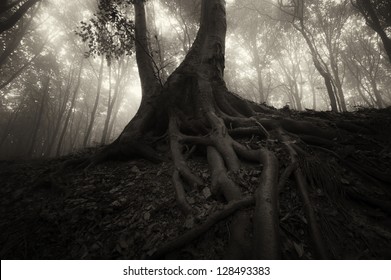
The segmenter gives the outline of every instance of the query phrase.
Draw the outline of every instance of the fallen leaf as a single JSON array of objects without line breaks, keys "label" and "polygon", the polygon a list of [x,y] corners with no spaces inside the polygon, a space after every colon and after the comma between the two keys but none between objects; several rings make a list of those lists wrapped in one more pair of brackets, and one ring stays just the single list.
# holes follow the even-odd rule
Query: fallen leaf
[{"label": "fallen leaf", "polygon": [[195,202],[194,198],[193,197],[189,197],[187,200],[189,204],[194,204]]},{"label": "fallen leaf", "polygon": [[185,221],[184,226],[186,229],[190,229],[194,227],[194,222],[195,224],[194,217],[192,216],[188,216]]},{"label": "fallen leaf", "polygon": [[302,257],[304,253],[303,244],[298,244],[295,242],[293,242],[293,244],[297,253],[300,258]]},{"label": "fallen leaf", "polygon": [[150,219],[151,215],[149,212],[146,212],[143,217],[144,217],[144,220],[148,221]]},{"label": "fallen leaf", "polygon": [[112,206],[115,208],[117,208],[121,207],[121,203],[120,202],[116,200],[117,201],[112,202],[111,205]]},{"label": "fallen leaf", "polygon": [[118,243],[121,248],[126,249],[128,248],[128,244],[124,236],[120,236]]},{"label": "fallen leaf", "polygon": [[351,183],[349,181],[343,178],[341,178],[341,183],[343,184],[348,185]]},{"label": "fallen leaf", "polygon": [[137,166],[133,166],[130,171],[134,173],[140,173],[140,171],[138,167]]},{"label": "fallen leaf", "polygon": [[203,194],[206,199],[207,199],[212,196],[210,189],[207,187],[205,187],[202,191]]}]

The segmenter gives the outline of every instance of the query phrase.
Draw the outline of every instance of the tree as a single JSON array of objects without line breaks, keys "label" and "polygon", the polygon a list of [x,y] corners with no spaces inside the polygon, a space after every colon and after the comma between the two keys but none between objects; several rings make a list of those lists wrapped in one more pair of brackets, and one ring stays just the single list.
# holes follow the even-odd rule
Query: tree
[{"label": "tree", "polygon": [[[143,157],[152,161],[172,161],[175,167],[171,173],[179,208],[190,223],[197,215],[187,199],[189,190],[211,190],[214,198],[221,200],[225,205],[222,210],[211,214],[207,220],[160,248],[153,257],[160,257],[184,245],[207,230],[215,223],[229,216],[233,217],[229,230],[230,237],[226,258],[280,258],[288,245],[295,250],[297,244],[292,243],[279,216],[279,207],[290,210],[289,204],[277,198],[296,187],[301,198],[305,217],[300,217],[308,227],[309,245],[312,258],[334,258],[331,240],[323,240],[323,231],[328,225],[314,200],[319,192],[338,199],[330,201],[330,208],[341,207],[337,204],[342,192],[351,190],[350,186],[343,188],[336,166],[342,165],[350,171],[389,181],[389,176],[375,175],[366,169],[365,155],[360,154],[361,163],[342,147],[352,139],[366,133],[367,128],[359,123],[338,121],[339,115],[310,112],[296,113],[286,108],[278,110],[246,100],[227,90],[225,70],[226,60],[225,54],[226,18],[224,0],[200,0],[202,11],[199,32],[191,46],[189,33],[185,36],[178,30],[186,56],[178,68],[166,79],[158,79],[162,59],[156,64],[156,56],[152,49],[156,38],[147,29],[145,1],[132,1],[133,11],[129,6],[130,1],[101,1],[102,15],[94,16],[95,24],[83,23],[86,33],[80,32],[81,36],[90,47],[89,55],[99,57],[94,63],[104,65],[108,60],[114,66],[116,57],[130,56],[135,51],[142,87],[142,101],[137,114],[113,143],[103,148],[84,164],[90,168],[103,161],[116,158]],[[80,127],[87,131],[92,122],[91,134],[100,136],[99,125],[104,123],[98,117],[103,101],[107,106],[107,116],[102,139],[109,137],[118,109],[111,91],[108,102],[104,98],[106,79],[102,84],[101,104],[94,105],[95,94],[106,71],[95,71],[76,64],[80,54],[76,50],[64,51],[69,62],[62,65],[60,75],[50,78],[48,99],[43,96],[45,76],[33,72],[28,82],[40,89],[26,106],[30,114],[18,114],[25,103],[23,93],[30,90],[20,91],[18,95],[9,94],[6,107],[8,115],[6,128],[12,127],[13,120],[23,115],[28,119],[36,119],[32,122],[24,122],[35,128],[33,155],[39,155],[45,142],[50,142],[61,153],[82,143],[84,135],[78,131]],[[300,107],[303,92],[301,88],[306,81],[302,76],[307,71],[314,74],[314,69],[303,64],[304,51],[297,53],[298,57],[294,57],[294,48],[300,48],[302,40],[297,40],[285,26],[285,37],[279,38],[286,49],[279,52],[283,57],[280,61],[286,73],[279,76],[275,68],[268,74],[275,79],[284,75],[290,91],[294,93],[296,106]],[[252,58],[259,59],[252,67],[257,72],[257,66],[267,67],[268,58],[266,53],[274,47],[252,40],[251,44]],[[260,182],[256,190],[245,188],[241,179],[248,165],[247,161],[253,161],[258,175],[254,178]],[[210,169],[210,180],[192,166],[198,160],[208,162]],[[129,23],[128,28],[116,30],[117,24],[123,21],[124,17]],[[314,98],[319,76],[315,74],[311,83]],[[25,126],[19,125],[14,131],[23,135]],[[124,90],[119,84],[118,90],[114,89],[119,99]],[[89,107],[87,95],[90,91],[94,97]],[[255,32],[243,40],[252,39],[252,35],[268,40]],[[273,24],[269,24],[269,34],[273,34]],[[1,135],[1,140],[6,137],[10,138],[8,132]],[[265,90],[265,101],[271,91]],[[293,43],[284,41],[286,35]],[[129,47],[129,52],[124,54],[123,49]],[[262,82],[257,84],[259,89],[263,89]],[[11,105],[18,110],[7,109]],[[168,146],[168,150],[162,152],[162,148]],[[261,99],[258,91],[256,100]],[[284,188],[285,181],[290,183]],[[134,22],[128,20],[134,16]]]},{"label": "tree", "polygon": [[[0,34],[10,29],[17,24],[17,23],[28,11],[28,10],[41,0],[29,0],[25,1],[21,0],[16,0],[14,1],[5,1],[4,5],[3,2],[0,7],[0,15],[2,16],[2,20],[0,22]],[[12,3],[7,3],[7,2],[11,2]],[[16,11],[12,10],[16,9]]]},{"label": "tree", "polygon": [[372,36],[363,30],[353,30],[351,34],[347,39],[347,46],[343,57],[350,74],[354,80],[353,83],[357,85],[357,91],[366,104],[371,107],[375,106],[382,109],[385,105],[380,89],[383,85],[383,81],[387,81],[387,74],[384,65],[384,60],[382,56],[381,43],[379,38],[374,33]]},{"label": "tree", "polygon": [[[239,1],[231,10],[232,16],[234,23],[230,23],[234,26],[234,31],[241,43],[251,56],[251,65],[256,73],[256,81],[255,86],[258,93],[258,99],[260,103],[267,103],[271,93],[271,82],[270,75],[271,61],[280,56],[282,31],[281,23],[279,22],[273,21],[266,17],[258,15],[260,14],[258,13],[267,14],[271,12],[270,6],[260,4],[257,8],[253,2],[254,1]],[[265,10],[259,10],[263,8]]]},{"label": "tree", "polygon": [[[201,17],[199,31],[193,44],[182,62],[163,85],[159,81],[149,47],[144,2],[140,0],[134,0],[133,4],[135,13],[135,36],[136,57],[142,88],[142,100],[137,113],[117,139],[86,162],[89,168],[105,160],[121,157],[140,156],[155,162],[165,160],[165,156],[157,153],[154,146],[168,138],[172,158],[175,166],[172,177],[179,206],[186,217],[191,216],[193,211],[186,199],[185,186],[192,188],[203,185],[203,180],[191,170],[187,163],[186,146],[196,146],[203,150],[210,167],[213,194],[221,193],[228,203],[224,210],[213,215],[210,220],[158,250],[153,257],[160,257],[170,251],[180,247],[206,230],[217,221],[234,212],[228,258],[277,258],[281,257],[279,229],[278,204],[278,161],[273,149],[259,144],[249,148],[240,143],[239,136],[255,134],[266,140],[277,138],[284,146],[290,158],[289,170],[294,176],[302,198],[316,257],[327,258],[328,254],[308,192],[307,178],[311,175],[298,164],[299,158],[306,157],[306,152],[291,138],[294,134],[312,144],[329,143],[339,134],[332,128],[321,128],[307,121],[293,120],[268,107],[248,101],[229,91],[224,80],[225,58],[226,17],[224,0],[203,0],[201,6]],[[245,196],[233,179],[239,174],[242,159],[263,163],[262,174],[254,198]],[[252,228],[249,215],[241,209],[255,203]],[[252,239],[247,234],[250,226],[254,231]],[[270,115],[279,117],[271,119]]]},{"label": "tree", "polygon": [[84,60],[81,60],[80,66],[79,69],[77,81],[74,89],[70,105],[66,116],[61,135],[60,136],[59,141],[57,146],[56,155],[57,156],[61,155],[61,150],[63,143],[64,138],[67,131],[67,130],[72,113],[75,106],[76,99],[79,92],[80,84],[81,80],[81,76],[83,68],[83,64]]},{"label": "tree", "polygon": [[[343,27],[349,15],[347,12],[347,1],[333,2],[335,1],[319,1],[315,3],[310,3],[303,0],[278,0],[279,9],[284,13],[283,17],[287,19],[292,25],[304,38],[310,50],[313,62],[315,67],[324,80],[329,98],[332,111],[338,112],[338,106],[342,112],[347,110],[342,87],[342,82],[340,77],[339,68],[340,38]],[[322,34],[317,36],[317,33]]]},{"label": "tree", "polygon": [[353,5],[364,17],[369,27],[371,27],[380,37],[382,41],[390,62],[391,62],[391,39],[388,33],[391,27],[391,2],[386,0],[351,0]]},{"label": "tree", "polygon": [[115,78],[114,91],[112,95],[111,92],[111,67],[109,70],[109,76],[110,76],[109,80],[110,84],[109,89],[109,93],[107,105],[107,110],[106,117],[102,134],[101,143],[102,144],[106,144],[107,141],[110,136],[109,129],[110,120],[112,119],[113,111],[120,93],[120,87],[124,78],[125,74],[129,74],[125,72],[127,67],[128,69],[129,63],[129,59],[125,60],[123,56],[118,62],[117,68],[117,72]]}]

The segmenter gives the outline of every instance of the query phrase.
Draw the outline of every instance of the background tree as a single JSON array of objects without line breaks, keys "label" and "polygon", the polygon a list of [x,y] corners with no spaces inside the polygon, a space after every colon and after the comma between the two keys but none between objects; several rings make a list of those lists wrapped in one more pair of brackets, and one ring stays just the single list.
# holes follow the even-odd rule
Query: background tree
[{"label": "background tree", "polygon": [[20,0],[11,1],[13,0],[3,1],[0,7],[0,14],[1,18],[0,25],[0,34],[10,29],[15,26],[20,19],[36,4],[41,0],[28,0],[24,1]]},{"label": "background tree", "polygon": [[377,33],[381,39],[383,43],[384,48],[387,54],[391,63],[391,39],[389,35],[390,30],[391,26],[391,2],[384,0],[367,0],[369,1],[361,0],[352,1],[353,5],[364,17],[369,27],[373,29]]}]

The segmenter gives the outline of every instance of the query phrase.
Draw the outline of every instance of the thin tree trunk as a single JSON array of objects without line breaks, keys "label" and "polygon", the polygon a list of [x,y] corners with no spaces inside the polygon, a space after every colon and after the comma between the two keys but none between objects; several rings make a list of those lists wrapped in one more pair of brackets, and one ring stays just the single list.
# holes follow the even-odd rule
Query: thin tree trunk
[{"label": "thin tree trunk", "polygon": [[101,87],[103,79],[103,73],[104,59],[105,61],[104,56],[102,56],[98,79],[97,95],[96,96],[94,105],[93,109],[91,113],[91,117],[89,123],[84,139],[83,143],[83,147],[86,147],[89,143],[91,134],[95,119],[97,110],[99,103],[100,96],[101,92]]},{"label": "thin tree trunk", "polygon": [[252,34],[251,39],[249,44],[252,50],[253,58],[253,64],[257,74],[257,83],[259,98],[260,103],[265,103],[266,101],[266,97],[265,99],[263,80],[262,73],[262,69],[260,65],[260,60],[261,60],[258,52],[256,40],[256,34]]},{"label": "thin tree trunk", "polygon": [[305,40],[310,50],[314,65],[317,70],[324,80],[329,98],[330,102],[331,110],[335,112],[338,112],[338,108],[337,103],[335,91],[334,91],[332,83],[331,75],[328,70],[323,68],[320,61],[319,61],[317,52],[311,40],[305,30],[305,28],[302,22],[301,23],[301,27],[300,27],[295,24],[293,24],[294,28],[300,32]]},{"label": "thin tree trunk", "polygon": [[40,107],[38,112],[38,116],[33,129],[29,148],[27,154],[29,157],[33,157],[34,153],[34,148],[36,143],[38,132],[40,127],[41,121],[43,114],[47,97],[48,97],[49,92],[50,78],[51,77],[47,76],[43,86],[41,102],[40,103]]},{"label": "thin tree trunk", "polygon": [[367,99],[362,91],[362,90],[359,83],[357,81],[356,86],[357,90],[359,94],[363,100],[367,105],[369,107],[373,107],[373,103],[372,105],[371,102]]},{"label": "thin tree trunk", "polygon": [[11,113],[13,114],[10,116],[4,129],[2,135],[0,139],[0,150],[12,129],[12,127],[17,118],[20,111],[24,102],[22,101],[18,109]]},{"label": "thin tree trunk", "polygon": [[341,111],[347,111],[347,109],[344,95],[342,85],[341,78],[340,80],[339,74],[337,62],[336,62],[332,53],[330,53],[330,61],[331,67],[334,77],[334,83],[336,88],[336,92],[338,95],[339,100],[340,104]]},{"label": "thin tree trunk", "polygon": [[[106,117],[102,134],[101,140],[101,144],[105,144],[106,143],[108,128],[111,115],[112,107],[111,109],[112,103],[112,85],[111,71],[112,73],[111,64],[109,67],[109,87],[107,108]],[[118,74],[116,81],[115,89],[117,86],[119,76]],[[119,73],[119,68],[118,71]]]},{"label": "thin tree trunk", "polygon": [[49,145],[47,146],[46,153],[49,157],[52,153],[52,151],[57,139],[57,137],[61,127],[61,123],[66,110],[66,106],[68,102],[70,96],[70,92],[73,78],[74,68],[70,68],[66,84],[65,92],[61,92],[61,88],[60,86],[60,90],[62,101],[61,99],[59,103],[58,114],[55,126],[54,125],[54,130]]},{"label": "thin tree trunk", "polygon": [[384,102],[381,94],[378,89],[376,82],[373,78],[371,81],[371,85],[376,99],[376,103],[378,108],[384,108]]},{"label": "thin tree trunk", "polygon": [[312,106],[313,110],[315,110],[316,112],[317,106],[316,91],[316,89],[312,81],[309,83],[311,83],[312,99]]},{"label": "thin tree trunk", "polygon": [[74,134],[71,140],[70,141],[71,145],[70,146],[70,150],[71,152],[75,150],[76,144],[79,138],[80,133],[80,129],[83,117],[83,114],[80,114],[79,119],[78,117],[77,123]]},{"label": "thin tree trunk", "polygon": [[83,67],[84,59],[81,60],[77,81],[72,98],[70,106],[67,113],[66,119],[65,119],[63,127],[62,132],[59,139],[56,152],[56,156],[60,156],[61,153],[62,143],[67,130],[70,118],[72,114],[75,103],[79,90],[81,78],[81,75]]}]

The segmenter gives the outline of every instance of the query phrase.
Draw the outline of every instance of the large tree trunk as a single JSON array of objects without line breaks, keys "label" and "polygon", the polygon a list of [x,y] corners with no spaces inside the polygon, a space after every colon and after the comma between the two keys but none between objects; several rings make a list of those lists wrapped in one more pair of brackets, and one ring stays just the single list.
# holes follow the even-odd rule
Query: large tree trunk
[{"label": "large tree trunk", "polygon": [[[93,160],[93,164],[113,156],[122,156],[139,155],[151,160],[160,160],[149,143],[166,133],[170,132],[170,146],[172,153],[172,158],[176,166],[173,177],[173,182],[178,194],[178,201],[187,215],[189,207],[183,195],[183,183],[193,187],[202,185],[202,180],[191,172],[186,163],[182,150],[183,141],[193,141],[208,144],[207,154],[212,176],[212,189],[216,192],[221,192],[228,203],[235,203],[243,198],[241,190],[229,176],[227,172],[238,172],[240,164],[236,150],[246,154],[246,149],[232,139],[227,130],[223,116],[229,118],[230,116],[239,117],[249,116],[254,113],[251,104],[228,91],[224,82],[226,25],[225,0],[209,0],[202,2],[201,22],[199,32],[192,46],[181,65],[173,73],[162,88],[156,77],[148,47],[144,6],[143,1],[135,1],[134,5],[136,14],[136,54],[142,88],[142,101],[137,113],[118,138]],[[232,229],[230,245],[227,252],[227,258],[247,258],[260,255],[258,250],[270,240],[264,236],[253,238],[257,248],[252,251],[247,232],[250,222],[249,216],[243,212],[239,211],[233,217]],[[273,217],[259,209],[255,223],[259,229],[261,223],[268,220],[270,225],[276,224],[276,199],[273,195],[274,203],[269,210],[273,212]],[[267,245],[268,249],[261,255],[276,258],[279,256],[278,236],[273,235],[273,242]],[[265,177],[265,181],[271,176],[276,176],[277,169],[272,166]],[[208,140],[198,136],[206,133],[210,128],[212,132]],[[260,190],[259,199],[263,199],[268,196],[269,190],[266,193]],[[274,181],[265,183],[267,189],[271,189]],[[264,160],[270,160],[268,155]],[[185,136],[185,132],[190,135]]]}]

